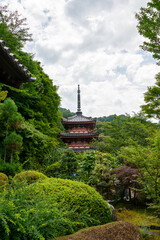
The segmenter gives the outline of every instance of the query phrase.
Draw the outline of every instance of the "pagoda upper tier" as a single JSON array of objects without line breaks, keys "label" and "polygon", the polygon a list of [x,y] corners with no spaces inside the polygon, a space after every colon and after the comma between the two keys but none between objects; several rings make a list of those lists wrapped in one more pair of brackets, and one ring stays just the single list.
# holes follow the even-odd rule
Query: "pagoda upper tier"
[{"label": "pagoda upper tier", "polygon": [[62,123],[65,128],[66,129],[70,131],[72,128],[75,133],[74,128],[85,126],[83,127],[89,129],[87,130],[92,130],[94,129],[96,124],[96,120],[95,118],[83,116],[83,115],[77,112],[74,116],[62,119]]},{"label": "pagoda upper tier", "polygon": [[98,137],[98,133],[93,131],[95,128],[96,123],[96,119],[91,117],[87,117],[83,115],[82,114],[81,110],[80,97],[80,87],[78,84],[78,102],[77,111],[75,115],[74,116],[62,119],[62,123],[64,127],[68,132],[66,133],[60,133],[60,137],[66,144],[67,142],[67,147],[74,150],[75,151],[79,151],[90,150],[90,144],[94,137],[96,140]]}]

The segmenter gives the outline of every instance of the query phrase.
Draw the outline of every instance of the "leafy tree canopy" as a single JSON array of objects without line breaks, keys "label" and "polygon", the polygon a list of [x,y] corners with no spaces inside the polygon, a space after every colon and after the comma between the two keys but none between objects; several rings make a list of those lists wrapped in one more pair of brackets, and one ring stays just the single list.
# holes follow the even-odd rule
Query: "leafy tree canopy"
[{"label": "leafy tree canopy", "polygon": [[148,91],[145,94],[144,99],[146,103],[146,105],[142,105],[142,109],[143,111],[147,116],[147,117],[151,118],[153,117],[158,119],[159,121],[160,117],[160,73],[156,75],[156,81],[155,86],[152,87],[148,87]]},{"label": "leafy tree canopy", "polygon": [[[58,134],[60,131],[61,125],[60,120],[61,116],[59,110],[60,98],[57,92],[57,88],[47,74],[42,69],[40,62],[34,60],[34,55],[21,51],[26,41],[31,41],[31,36],[29,32],[29,29],[26,24],[26,19],[20,16],[17,11],[12,12],[8,10],[8,6],[2,6],[0,3],[0,36],[6,43],[7,47],[11,47],[11,50],[25,67],[27,67],[32,76],[36,78],[36,82],[29,82],[21,85],[21,89],[17,89],[8,85],[0,83],[0,88],[1,92],[0,97],[0,101],[4,100],[8,91],[7,96],[15,102],[16,113],[12,115],[12,118],[10,122],[4,120],[4,114],[8,114],[2,108],[3,114],[0,120],[2,122],[1,126],[2,130],[0,134],[0,138],[3,140],[4,136],[8,136],[12,130],[17,130],[20,123],[20,116],[22,115],[25,120],[23,127],[23,129],[19,129],[18,132],[23,138],[23,149],[20,155],[21,163],[27,163],[25,166],[36,167],[36,164],[41,164],[46,153],[47,153],[58,144]],[[0,150],[2,156],[4,152],[3,148],[0,144]],[[6,104],[1,104],[4,109]]]},{"label": "leafy tree canopy", "polygon": [[136,14],[136,17],[138,21],[138,25],[137,26],[140,34],[144,36],[144,37],[148,39],[148,43],[146,40],[141,47],[143,49],[148,51],[151,52],[154,58],[160,60],[160,16],[160,4],[159,0],[151,0],[151,1],[147,3],[147,7],[145,8],[141,8],[139,13]]},{"label": "leafy tree canopy", "polygon": [[117,153],[120,149],[123,146],[127,146],[136,142],[141,145],[145,147],[148,143],[147,139],[153,135],[153,133],[157,128],[156,124],[152,123],[151,122],[146,120],[146,119],[142,113],[136,115],[136,114],[132,117],[128,115],[127,114],[125,118],[121,116],[117,116],[112,122],[98,122],[97,125],[97,129],[100,134],[98,140],[93,143],[93,146],[100,150],[100,151],[113,153]]},{"label": "leafy tree canopy", "polygon": [[26,18],[22,18],[18,11],[11,12],[8,8],[8,5],[3,5],[5,6],[0,5],[0,35],[3,40],[8,44],[6,45],[12,48],[12,50],[19,49],[21,48],[26,41],[29,41],[33,39],[31,39],[31,35],[29,32],[29,28],[27,27]]},{"label": "leafy tree canopy", "polygon": [[70,117],[76,114],[72,112],[68,109],[62,108],[60,107],[59,109],[62,114],[64,118]]}]

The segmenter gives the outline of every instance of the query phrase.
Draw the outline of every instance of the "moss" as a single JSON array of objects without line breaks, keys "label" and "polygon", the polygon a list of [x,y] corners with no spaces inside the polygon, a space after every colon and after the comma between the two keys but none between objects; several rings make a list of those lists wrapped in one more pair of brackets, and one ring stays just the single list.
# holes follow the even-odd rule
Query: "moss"
[{"label": "moss", "polygon": [[3,173],[0,173],[0,186],[2,186],[6,185],[8,181],[8,177]]},{"label": "moss", "polygon": [[47,176],[39,172],[35,171],[33,171],[29,170],[29,171],[22,172],[18,174],[17,173],[13,179],[13,182],[17,181],[21,182],[22,181],[27,181],[28,184],[29,182],[29,184],[34,182],[34,181],[46,179],[47,177]]},{"label": "moss", "polygon": [[76,233],[71,235],[58,238],[56,239],[59,240],[140,240],[142,239],[140,233],[139,229],[137,227],[130,223],[124,222],[115,222],[111,223],[94,227],[87,228],[89,229],[80,230],[80,231]]},{"label": "moss", "polygon": [[[146,209],[141,208],[141,209],[132,205],[128,204],[118,204],[116,207],[116,213],[118,221],[124,221],[129,222],[137,226],[148,226],[152,225],[156,226],[160,226],[160,219],[157,217],[151,212]],[[143,238],[146,240],[156,240],[160,239],[160,237],[155,235],[145,235],[147,236]],[[141,232],[145,231],[145,229],[141,229]],[[153,230],[152,230],[152,232],[157,232]]]},{"label": "moss", "polygon": [[126,221],[134,224],[138,226],[148,226],[153,225],[160,226],[160,219],[156,217],[153,213],[150,212],[146,209],[141,208],[137,208],[134,206],[129,205],[125,204],[126,205],[120,205],[116,206],[116,210],[117,218],[119,221]]}]

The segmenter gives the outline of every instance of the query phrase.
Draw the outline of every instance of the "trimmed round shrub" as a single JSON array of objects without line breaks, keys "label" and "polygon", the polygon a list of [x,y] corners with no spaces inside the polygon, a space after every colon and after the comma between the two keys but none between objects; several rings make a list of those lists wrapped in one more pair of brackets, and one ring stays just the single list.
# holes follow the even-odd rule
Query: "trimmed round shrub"
[{"label": "trimmed round shrub", "polygon": [[52,197],[54,202],[61,203],[63,207],[67,208],[69,210],[75,209],[76,212],[80,214],[85,212],[86,216],[88,216],[90,219],[87,223],[88,226],[103,224],[111,221],[111,212],[110,208],[108,204],[103,198],[95,189],[84,183],[75,181],[57,178],[49,178],[47,179],[41,183],[36,184],[32,190],[32,185],[30,188],[33,195],[33,192],[39,193],[47,199]]},{"label": "trimmed round shrub", "polygon": [[13,179],[14,183],[16,181],[20,182],[25,181],[29,184],[34,182],[38,180],[42,180],[47,178],[47,176],[37,171],[31,170],[30,170],[16,174],[14,178]]},{"label": "trimmed round shrub", "polygon": [[108,204],[96,190],[86,184],[69,180],[52,178],[48,178],[40,182],[38,181],[31,184],[26,184],[25,182],[9,188],[9,195],[8,193],[8,189],[0,193],[0,233],[1,239],[5,239],[22,240],[20,239],[35,240],[50,239],[71,234],[85,227],[106,223],[110,221],[110,210]]},{"label": "trimmed round shrub", "polygon": [[6,176],[4,173],[0,173],[0,186],[3,186],[7,184],[8,180],[7,174]]}]

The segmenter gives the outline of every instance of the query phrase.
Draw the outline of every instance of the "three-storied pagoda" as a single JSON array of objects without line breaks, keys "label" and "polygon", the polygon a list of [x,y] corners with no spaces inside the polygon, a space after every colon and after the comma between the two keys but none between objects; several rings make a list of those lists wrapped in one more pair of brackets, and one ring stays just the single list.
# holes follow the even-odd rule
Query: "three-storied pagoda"
[{"label": "three-storied pagoda", "polygon": [[67,142],[67,148],[69,148],[75,151],[80,151],[91,150],[90,144],[94,137],[96,140],[98,137],[98,133],[93,131],[95,128],[96,120],[95,118],[83,116],[81,111],[80,92],[80,87],[78,84],[77,101],[77,111],[75,116],[74,114],[74,116],[62,119],[62,123],[64,127],[68,132],[66,133],[60,133],[60,137],[66,144]]}]

